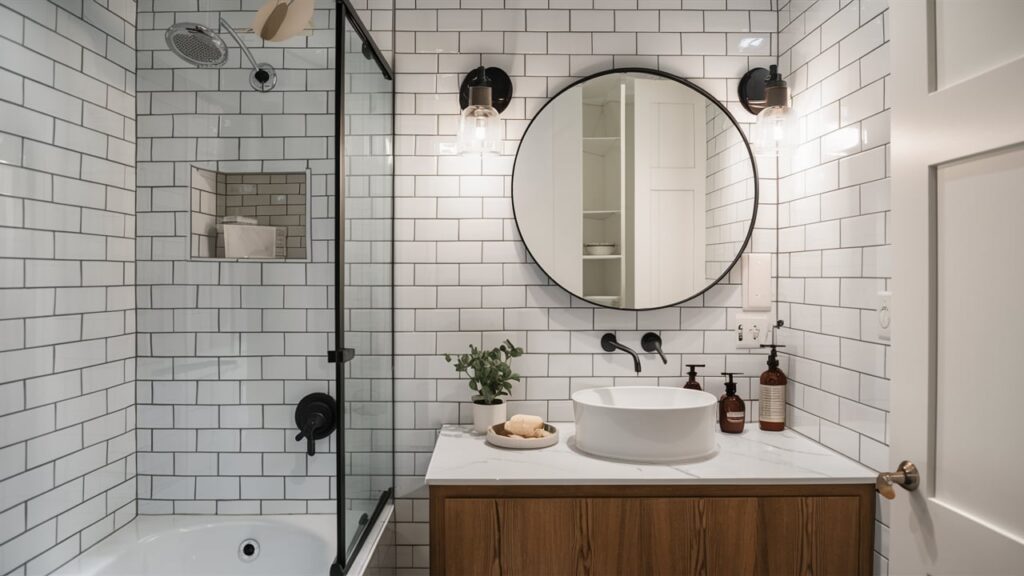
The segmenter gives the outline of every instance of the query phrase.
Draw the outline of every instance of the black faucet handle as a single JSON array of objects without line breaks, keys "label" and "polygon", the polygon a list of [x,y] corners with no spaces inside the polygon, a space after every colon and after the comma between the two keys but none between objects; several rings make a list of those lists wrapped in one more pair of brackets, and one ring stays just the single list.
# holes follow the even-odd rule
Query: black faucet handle
[{"label": "black faucet handle", "polygon": [[641,343],[642,349],[646,352],[656,352],[661,357],[663,364],[667,364],[667,359],[662,350],[662,340],[660,336],[653,332],[647,332],[642,338]]},{"label": "black faucet handle", "polygon": [[300,431],[295,437],[296,441],[306,440],[307,444],[307,456],[315,456],[315,440],[326,438],[334,431],[336,424],[335,399],[325,393],[312,393],[303,398],[299,403],[296,409],[295,418],[296,425]]},{"label": "black faucet handle", "polygon": [[305,430],[298,433],[295,438],[296,441],[301,441],[304,437],[307,441],[307,449],[306,451],[308,456],[315,456],[315,440],[312,434],[308,434]]},{"label": "black faucet handle", "polygon": [[315,442],[317,438],[317,430],[322,427],[326,419],[322,413],[315,412],[310,414],[302,426],[301,431],[296,435],[295,440],[300,442],[304,437],[307,441],[307,456],[315,456]]}]

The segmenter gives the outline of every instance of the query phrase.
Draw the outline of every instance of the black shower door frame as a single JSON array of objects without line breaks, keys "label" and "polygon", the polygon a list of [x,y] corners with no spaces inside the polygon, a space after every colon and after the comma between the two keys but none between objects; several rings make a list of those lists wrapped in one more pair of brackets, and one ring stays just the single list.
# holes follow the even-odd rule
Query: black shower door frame
[{"label": "black shower door frame", "polygon": [[[336,170],[334,190],[335,202],[334,257],[335,261],[334,296],[335,350],[328,350],[328,361],[334,363],[336,390],[335,399],[338,422],[336,433],[336,540],[337,554],[330,568],[330,576],[342,576],[347,573],[384,508],[392,497],[394,486],[381,494],[367,523],[362,528],[357,539],[352,546],[347,546],[345,530],[346,492],[344,460],[345,456],[345,431],[347,422],[344,409],[345,401],[345,363],[353,359],[357,353],[355,349],[345,347],[344,315],[345,263],[345,137],[345,62],[346,20],[363,42],[364,53],[376,62],[383,76],[389,80],[394,80],[394,72],[349,0],[336,0],[335,79],[335,146]],[[394,109],[394,83],[392,82],[392,112]],[[392,330],[392,366],[394,336]],[[394,244],[392,240],[391,246],[393,260]],[[392,312],[394,287],[392,282]],[[394,222],[392,216],[392,239]]]}]

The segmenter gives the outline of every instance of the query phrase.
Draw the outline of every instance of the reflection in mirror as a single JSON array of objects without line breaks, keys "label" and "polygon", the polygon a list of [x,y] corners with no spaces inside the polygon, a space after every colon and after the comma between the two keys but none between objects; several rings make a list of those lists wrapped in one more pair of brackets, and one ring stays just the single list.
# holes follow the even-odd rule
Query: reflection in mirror
[{"label": "reflection in mirror", "polygon": [[576,83],[549,102],[533,120],[521,142],[513,174],[513,204],[520,233],[532,256],[551,278],[574,295],[603,306],[628,309],[658,308],[690,299],[716,283],[733,266],[750,235],[756,214],[757,186],[753,158],[738,126],[720,104],[686,82],[654,72],[608,72]]}]

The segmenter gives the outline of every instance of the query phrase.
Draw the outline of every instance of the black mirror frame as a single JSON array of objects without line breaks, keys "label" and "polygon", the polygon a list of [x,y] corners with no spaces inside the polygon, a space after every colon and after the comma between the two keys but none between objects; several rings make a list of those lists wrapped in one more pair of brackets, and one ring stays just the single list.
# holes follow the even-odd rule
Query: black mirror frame
[{"label": "black mirror frame", "polygon": [[[510,183],[513,214],[520,239],[531,259],[551,281],[573,297],[596,307],[626,311],[648,311],[674,307],[702,296],[712,288],[722,282],[731,272],[748,248],[756,223],[759,206],[759,176],[756,161],[749,140],[731,112],[715,97],[689,80],[664,71],[640,67],[623,67],[610,69],[592,74],[572,82],[550,98],[534,115],[520,139],[516,154]],[[741,137],[749,155],[754,181],[754,205],[750,224],[742,244],[733,261],[718,278],[711,282],[702,290],[677,302],[649,308],[635,308],[615,307],[591,301],[568,290],[549,274],[534,256],[522,234],[515,208],[515,170],[518,163],[519,151],[533,123],[547,107],[550,103],[569,90],[590,80],[612,74],[623,74],[626,73],[646,74],[672,80],[686,86],[700,94],[717,106],[734,125]]]}]

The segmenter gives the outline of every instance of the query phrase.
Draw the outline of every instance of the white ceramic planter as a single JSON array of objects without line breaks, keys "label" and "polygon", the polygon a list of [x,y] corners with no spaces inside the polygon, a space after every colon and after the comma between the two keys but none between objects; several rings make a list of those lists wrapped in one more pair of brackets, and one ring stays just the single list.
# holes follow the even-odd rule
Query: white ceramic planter
[{"label": "white ceramic planter", "polygon": [[501,423],[507,421],[507,408],[505,402],[489,405],[473,403],[473,421],[474,431],[482,434],[486,433],[489,428],[495,424]]}]

